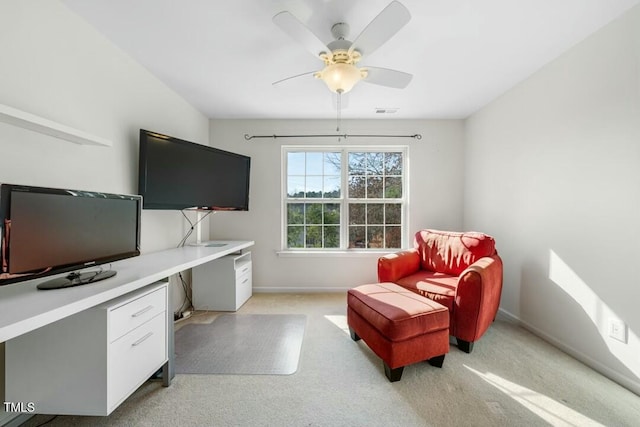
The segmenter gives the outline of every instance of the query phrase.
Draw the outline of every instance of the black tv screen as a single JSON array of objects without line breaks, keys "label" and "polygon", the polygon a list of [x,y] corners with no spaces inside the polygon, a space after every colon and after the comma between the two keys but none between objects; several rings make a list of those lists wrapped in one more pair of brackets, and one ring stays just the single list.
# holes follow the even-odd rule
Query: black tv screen
[{"label": "black tv screen", "polygon": [[140,255],[140,226],[141,198],[137,195],[125,195],[18,185],[2,184],[0,188],[0,252],[1,258],[0,285],[98,265],[134,256]]},{"label": "black tv screen", "polygon": [[139,193],[143,198],[143,208],[148,209],[161,209],[178,210],[190,208],[209,210],[225,210],[248,211],[249,205],[250,157],[140,129],[139,163]]}]

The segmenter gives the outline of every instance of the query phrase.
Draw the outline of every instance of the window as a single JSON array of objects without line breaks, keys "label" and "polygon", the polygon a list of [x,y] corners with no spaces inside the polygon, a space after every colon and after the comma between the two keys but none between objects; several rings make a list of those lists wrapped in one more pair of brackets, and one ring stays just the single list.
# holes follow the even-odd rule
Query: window
[{"label": "window", "polygon": [[395,249],[403,247],[403,229],[406,198],[406,180],[405,175],[406,147],[377,147],[373,150],[360,148],[332,148],[312,149],[305,147],[283,147],[284,194],[283,199],[284,208],[283,247],[288,250],[344,250]]}]

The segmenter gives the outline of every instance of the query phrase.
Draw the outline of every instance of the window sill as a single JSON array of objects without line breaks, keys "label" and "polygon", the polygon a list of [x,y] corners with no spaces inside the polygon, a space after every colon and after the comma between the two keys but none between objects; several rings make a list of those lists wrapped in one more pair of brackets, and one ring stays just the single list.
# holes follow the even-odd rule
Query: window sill
[{"label": "window sill", "polygon": [[373,258],[377,258],[383,255],[399,251],[401,249],[390,249],[386,250],[379,250],[357,251],[350,250],[348,251],[343,250],[333,251],[296,251],[286,250],[276,251],[277,257],[290,257],[294,258],[299,257],[303,258],[310,257],[324,258],[325,257],[350,257]]}]

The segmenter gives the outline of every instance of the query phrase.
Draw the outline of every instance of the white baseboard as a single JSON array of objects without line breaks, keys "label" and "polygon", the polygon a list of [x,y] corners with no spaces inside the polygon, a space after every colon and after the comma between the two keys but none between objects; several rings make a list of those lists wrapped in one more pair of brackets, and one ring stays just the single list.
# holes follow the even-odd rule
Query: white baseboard
[{"label": "white baseboard", "polygon": [[353,287],[253,287],[253,293],[345,293]]},{"label": "white baseboard", "polygon": [[508,322],[516,324],[521,325],[522,323],[518,317],[507,311],[501,308],[499,308],[498,312],[496,317],[501,320],[508,321]]},{"label": "white baseboard", "polygon": [[563,342],[530,324],[521,320],[520,318],[505,310],[499,309],[498,317],[503,320],[515,323],[558,348],[564,352],[608,378],[638,395],[640,395],[640,383],[628,378],[613,370]]}]

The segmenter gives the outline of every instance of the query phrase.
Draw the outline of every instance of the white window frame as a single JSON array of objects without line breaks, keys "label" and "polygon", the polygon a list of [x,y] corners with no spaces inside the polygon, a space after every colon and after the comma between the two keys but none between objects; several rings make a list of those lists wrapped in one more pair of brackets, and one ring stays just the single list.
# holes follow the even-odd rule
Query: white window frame
[{"label": "white window frame", "polygon": [[[351,199],[347,197],[348,189],[348,152],[401,152],[403,157],[402,172],[402,197],[398,199],[366,199],[366,203],[388,203],[392,200],[401,203],[401,248],[407,247],[408,238],[408,225],[409,215],[408,211],[409,199],[409,147],[405,145],[374,145],[370,146],[344,145],[324,145],[320,146],[302,145],[282,145],[281,150],[281,223],[280,231],[281,237],[281,248],[278,254],[282,256],[315,255],[340,255],[349,254],[360,255],[387,253],[396,249],[394,248],[348,248],[349,240],[348,207],[350,202],[357,203],[361,199]],[[319,203],[336,203],[340,205],[340,248],[287,248],[287,203],[289,199],[287,195],[288,183],[288,152],[336,152],[342,152],[341,161],[341,198],[322,198],[304,199],[304,202]]]}]

